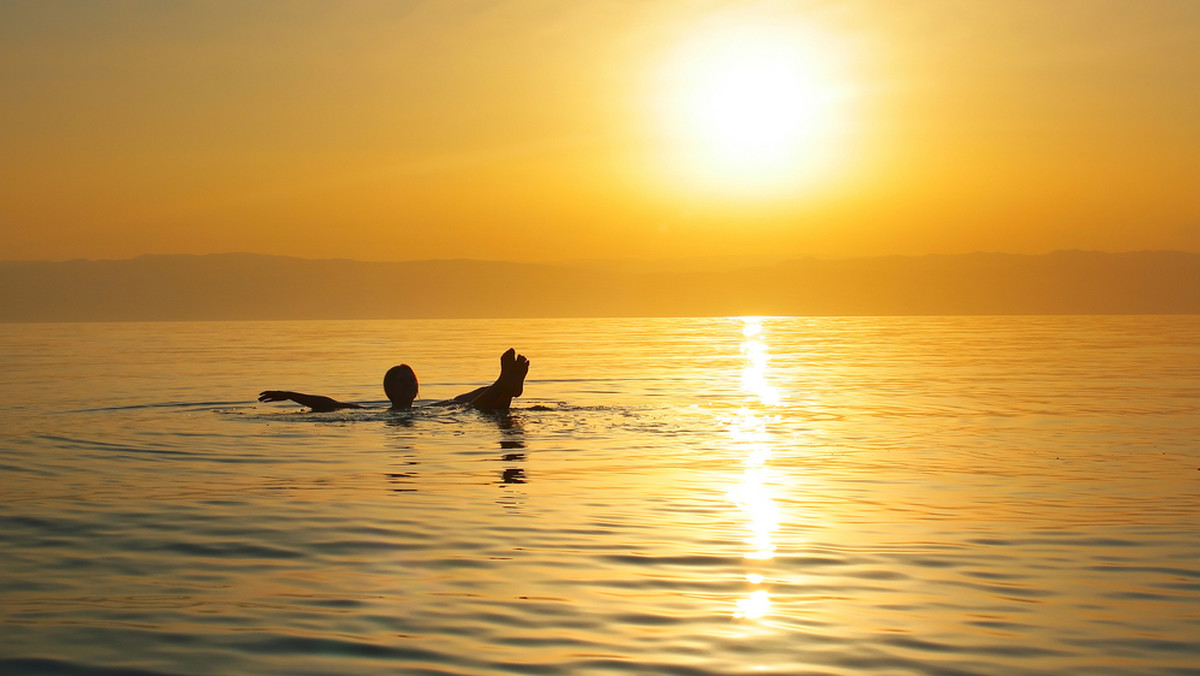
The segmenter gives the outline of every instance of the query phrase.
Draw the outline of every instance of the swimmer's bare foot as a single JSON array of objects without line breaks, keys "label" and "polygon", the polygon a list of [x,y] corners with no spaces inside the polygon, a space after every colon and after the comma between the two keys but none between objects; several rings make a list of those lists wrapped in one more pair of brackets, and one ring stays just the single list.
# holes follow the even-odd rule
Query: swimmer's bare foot
[{"label": "swimmer's bare foot", "polygon": [[455,397],[455,402],[468,404],[483,411],[496,412],[504,412],[510,408],[512,398],[522,396],[524,380],[529,371],[530,363],[526,357],[518,354],[511,348],[501,355],[501,373],[492,385]]},{"label": "swimmer's bare foot", "polygon": [[524,355],[516,354],[515,349],[511,348],[500,357],[501,371],[495,385],[503,383],[505,388],[512,392],[511,397],[520,397],[523,393],[523,384],[529,370],[530,362]]}]

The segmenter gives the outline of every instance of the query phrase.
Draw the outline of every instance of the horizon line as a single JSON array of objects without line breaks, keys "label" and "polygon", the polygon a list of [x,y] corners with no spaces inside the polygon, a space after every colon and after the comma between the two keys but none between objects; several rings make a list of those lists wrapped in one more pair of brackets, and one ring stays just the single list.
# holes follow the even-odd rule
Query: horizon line
[{"label": "horizon line", "polygon": [[313,257],[245,251],[194,253],[143,253],[121,258],[89,258],[79,257],[59,259],[0,259],[0,263],[63,263],[86,262],[126,262],[149,258],[198,258],[235,256],[273,258],[307,261],[332,261],[362,263],[417,263],[440,262],[508,263],[532,265],[584,264],[591,263],[630,263],[649,264],[658,262],[707,261],[729,261],[734,260],[775,262],[809,260],[836,261],[908,258],[987,256],[1013,256],[1038,257],[1073,253],[1115,255],[1140,254],[1177,254],[1200,255],[1200,251],[1177,249],[1138,249],[1118,251],[1075,248],[1059,249],[1037,253],[985,250],[952,253],[936,252],[916,254],[906,253],[863,255],[740,255],[736,254],[647,258],[582,258],[543,260],[497,259],[458,257],[399,259],[365,259],[341,257]]}]

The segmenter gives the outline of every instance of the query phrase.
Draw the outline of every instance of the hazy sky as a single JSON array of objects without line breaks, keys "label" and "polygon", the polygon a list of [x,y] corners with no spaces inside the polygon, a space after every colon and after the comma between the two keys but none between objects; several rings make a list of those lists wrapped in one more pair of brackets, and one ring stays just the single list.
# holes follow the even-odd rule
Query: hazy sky
[{"label": "hazy sky", "polygon": [[390,2],[207,2],[4,0],[0,10],[0,259],[122,258],[147,253],[251,252],[377,260],[468,258],[539,260],[740,255],[837,256],[998,251],[1200,249],[1200,1],[1092,0],[761,2],[558,0]]}]

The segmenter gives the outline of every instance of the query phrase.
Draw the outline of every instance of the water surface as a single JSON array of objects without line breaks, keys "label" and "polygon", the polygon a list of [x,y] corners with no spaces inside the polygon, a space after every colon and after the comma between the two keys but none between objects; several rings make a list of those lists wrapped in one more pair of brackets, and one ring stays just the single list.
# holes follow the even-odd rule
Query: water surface
[{"label": "water surface", "polygon": [[[314,674],[1200,674],[1200,326],[1199,317],[974,317],[970,318],[774,318],[0,325],[0,623],[0,671],[5,673]],[[313,414],[289,404],[256,404],[260,389],[294,389],[383,406],[382,373],[401,360],[417,369],[424,401],[453,396],[494,378],[499,353],[512,344],[534,361],[525,395],[509,417],[421,406],[412,412],[360,411]]]}]

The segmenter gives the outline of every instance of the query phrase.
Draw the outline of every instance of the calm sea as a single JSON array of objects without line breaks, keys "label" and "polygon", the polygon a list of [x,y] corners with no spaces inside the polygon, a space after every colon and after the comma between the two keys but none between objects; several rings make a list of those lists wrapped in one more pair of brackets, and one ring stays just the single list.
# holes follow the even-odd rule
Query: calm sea
[{"label": "calm sea", "polygon": [[[1200,317],[757,318],[0,325],[0,673],[99,674],[1059,674],[1200,674]],[[370,411],[311,414],[292,404],[256,404],[261,389],[292,389],[383,406],[382,373],[401,361],[415,367],[427,402],[491,382],[509,345],[533,360],[525,395],[508,418],[424,405],[409,413]]]}]

